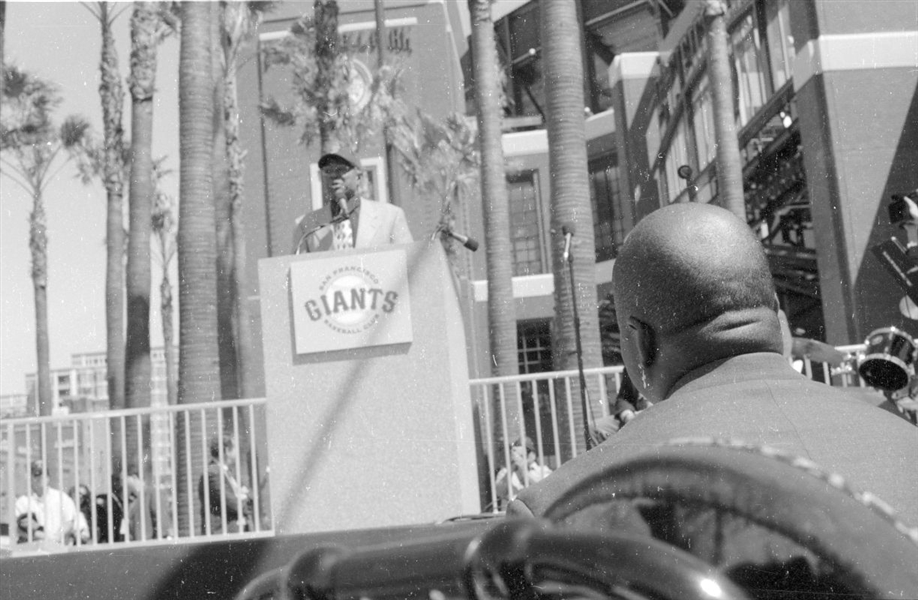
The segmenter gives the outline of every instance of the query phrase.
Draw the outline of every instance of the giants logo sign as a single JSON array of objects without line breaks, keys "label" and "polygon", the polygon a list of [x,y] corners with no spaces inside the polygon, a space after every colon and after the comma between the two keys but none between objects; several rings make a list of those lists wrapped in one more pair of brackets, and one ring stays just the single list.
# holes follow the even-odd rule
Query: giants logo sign
[{"label": "giants logo sign", "polygon": [[390,250],[381,252],[332,256],[293,263],[290,272],[295,348],[297,354],[302,354],[410,342],[412,338],[406,259],[405,250]]}]

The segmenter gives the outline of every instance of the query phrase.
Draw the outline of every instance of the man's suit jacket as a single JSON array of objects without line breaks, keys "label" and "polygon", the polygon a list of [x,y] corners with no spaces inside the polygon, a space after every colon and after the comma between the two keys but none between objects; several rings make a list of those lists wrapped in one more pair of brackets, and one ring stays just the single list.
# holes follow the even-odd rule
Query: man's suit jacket
[{"label": "man's suit jacket", "polygon": [[[354,240],[355,248],[367,248],[389,244],[401,244],[413,242],[404,212],[399,206],[363,199],[360,204],[356,219],[357,228]],[[334,227],[327,224],[332,220],[331,207],[325,206],[304,216],[297,222],[293,237],[293,253],[317,252],[331,250]]]},{"label": "man's suit jacket", "polygon": [[918,526],[918,428],[866,401],[866,390],[844,390],[809,380],[793,370],[780,354],[760,353],[743,355],[714,363],[684,376],[667,399],[650,407],[602,444],[566,463],[544,480],[525,489],[508,508],[509,515],[541,515],[551,504],[579,482],[602,469],[612,460],[623,459],[675,438],[710,437],[733,439],[757,445],[766,445],[794,455],[809,458],[827,471],[842,475],[854,488],[873,493],[891,505],[906,523]]}]

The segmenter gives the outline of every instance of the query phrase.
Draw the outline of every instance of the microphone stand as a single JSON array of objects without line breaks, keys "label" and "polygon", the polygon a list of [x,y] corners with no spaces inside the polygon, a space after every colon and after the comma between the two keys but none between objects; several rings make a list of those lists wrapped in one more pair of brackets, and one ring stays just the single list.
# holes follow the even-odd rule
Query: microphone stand
[{"label": "microphone stand", "polygon": [[332,226],[349,219],[353,213],[357,210],[357,207],[347,208],[346,202],[339,214],[327,222],[316,225],[302,234],[297,244],[295,254],[299,255],[303,244],[304,240],[321,230],[327,227]]},{"label": "microphone stand", "polygon": [[584,422],[584,433],[586,448],[588,451],[595,445],[590,428],[589,408],[583,362],[582,342],[581,340],[579,312],[577,306],[577,300],[575,290],[573,263],[573,254],[569,252],[568,257],[569,276],[571,287],[571,294],[572,300],[578,370],[580,386],[580,392]]}]

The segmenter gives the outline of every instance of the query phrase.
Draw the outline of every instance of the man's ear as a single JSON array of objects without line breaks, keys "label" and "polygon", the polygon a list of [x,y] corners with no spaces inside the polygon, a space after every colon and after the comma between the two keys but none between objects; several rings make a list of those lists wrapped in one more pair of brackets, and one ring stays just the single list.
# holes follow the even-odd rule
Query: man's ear
[{"label": "man's ear", "polygon": [[636,349],[639,355],[640,365],[646,367],[652,366],[655,362],[657,352],[655,331],[651,325],[632,316],[628,318],[628,325],[635,333]]}]

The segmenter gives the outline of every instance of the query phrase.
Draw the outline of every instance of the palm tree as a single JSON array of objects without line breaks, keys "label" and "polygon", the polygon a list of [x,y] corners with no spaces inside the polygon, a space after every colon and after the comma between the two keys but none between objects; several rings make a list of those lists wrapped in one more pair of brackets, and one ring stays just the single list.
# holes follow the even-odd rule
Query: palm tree
[{"label": "palm tree", "polygon": [[399,127],[398,120],[404,117],[404,105],[398,101],[402,72],[399,64],[388,64],[372,74],[370,97],[362,108],[353,106],[350,94],[353,75],[352,58],[359,48],[339,43],[337,36],[337,4],[332,0],[317,0],[315,18],[301,17],[290,28],[289,35],[262,48],[265,69],[277,66],[289,67],[293,101],[283,103],[271,96],[261,106],[262,115],[278,126],[302,128],[301,143],[308,146],[318,139],[321,153],[332,152],[343,146],[355,153],[372,137],[388,126]]},{"label": "palm tree", "polygon": [[[554,332],[554,362],[557,369],[577,369],[577,350],[572,286],[576,297],[576,309],[579,317],[584,367],[602,366],[595,279],[595,254],[584,123],[584,94],[581,37],[581,29],[574,0],[541,0],[541,33],[543,68],[546,91],[547,125],[551,182],[552,229],[560,233],[565,226],[577,230],[571,250],[573,265],[573,283],[562,255],[563,243],[560,236],[552,246],[556,324]],[[588,386],[590,404],[600,402],[598,388]],[[581,414],[583,430],[589,417]],[[575,389],[582,394],[579,383]]]},{"label": "palm tree", "polygon": [[225,63],[223,49],[223,24],[227,7],[223,1],[213,4],[214,17],[211,21],[211,60],[213,87],[214,117],[213,132],[213,176],[216,234],[216,253],[218,344],[220,365],[221,397],[225,399],[239,398],[237,374],[237,342],[235,334],[235,287],[233,283],[233,251],[231,223],[231,200],[229,194],[229,168],[225,129],[224,107],[225,101]]},{"label": "palm tree", "polygon": [[[474,63],[475,93],[481,154],[481,189],[484,212],[486,256],[488,283],[488,322],[492,371],[494,376],[511,376],[519,373],[516,320],[512,288],[513,256],[510,240],[510,214],[502,147],[501,116],[501,84],[490,0],[469,0],[472,32],[472,55]],[[507,402],[508,431],[515,431],[519,417],[514,409],[518,403],[512,399]],[[506,390],[515,392],[515,387],[508,386]]]},{"label": "palm tree", "polygon": [[225,83],[223,113],[228,163],[228,184],[232,246],[232,284],[234,288],[236,345],[236,362],[237,384],[240,397],[251,398],[257,395],[256,385],[250,374],[255,363],[253,334],[251,328],[248,306],[249,291],[246,280],[246,254],[243,212],[244,174],[244,152],[239,137],[240,119],[238,105],[237,78],[240,51],[247,40],[251,38],[265,13],[273,9],[277,2],[250,2],[226,3],[223,15],[223,35],[224,77]]},{"label": "palm tree", "polygon": [[6,11],[6,0],[0,0],[0,98],[3,98],[3,90],[4,82],[3,71],[5,68],[5,33]]},{"label": "palm tree", "polygon": [[156,191],[153,205],[151,226],[155,240],[161,269],[160,290],[160,308],[164,346],[165,368],[168,405],[177,404],[177,380],[176,373],[177,361],[173,323],[173,293],[170,278],[170,266],[176,254],[176,218],[174,198],[164,192],[160,184],[162,177],[167,173],[161,168],[162,159],[154,162],[154,179]]},{"label": "palm tree", "polygon": [[[217,401],[220,397],[219,356],[217,341],[216,278],[215,268],[216,250],[212,169],[213,143],[213,90],[211,56],[210,23],[213,5],[203,2],[181,3],[181,39],[179,77],[180,137],[180,214],[177,240],[179,277],[180,360],[179,365],[178,400],[180,404]],[[186,471],[184,423],[178,422],[178,479],[184,481],[204,471],[200,452],[192,452],[192,474]],[[186,534],[189,529],[189,511],[194,503],[183,486],[179,486],[177,497],[180,506],[184,509],[179,516],[179,530]],[[200,427],[190,423],[190,441],[193,448],[202,448]]]},{"label": "palm tree", "polygon": [[320,146],[322,154],[338,150],[338,143],[334,134],[336,130],[334,116],[339,110],[322,90],[333,90],[336,78],[336,63],[338,59],[338,6],[336,0],[314,0],[314,19],[316,34],[315,44],[316,70],[316,86],[319,91],[317,108]]},{"label": "palm tree", "polygon": [[735,214],[745,222],[747,218],[743,188],[742,163],[739,150],[734,107],[734,94],[732,77],[729,59],[729,49],[725,15],[727,10],[726,3],[722,0],[705,0],[704,14],[708,24],[708,72],[711,83],[712,102],[714,115],[714,126],[716,145],[716,168],[718,195],[721,205]]},{"label": "palm tree", "polygon": [[[131,18],[131,68],[128,82],[132,101],[131,139],[131,166],[129,200],[129,230],[126,284],[127,298],[127,321],[125,363],[125,406],[129,408],[149,406],[151,401],[150,302],[152,277],[150,248],[151,236],[151,215],[154,191],[152,150],[154,97],[158,45],[171,29],[166,23],[171,21],[162,3],[136,1]],[[139,433],[131,420],[127,429],[127,447],[133,450],[128,459],[130,467],[143,457],[136,457],[133,452],[137,445],[136,437]],[[149,455],[150,436],[141,436],[144,457]]]},{"label": "palm tree", "polygon": [[2,173],[32,197],[32,210],[29,216],[29,244],[32,258],[31,273],[33,284],[36,325],[37,388],[38,413],[43,416],[51,414],[53,405],[50,371],[47,288],[48,284],[48,246],[47,223],[44,202],[44,193],[48,185],[72,156],[61,152],[79,153],[88,130],[88,123],[80,117],[68,117],[58,129],[52,121],[52,111],[60,105],[62,99],[56,85],[10,65],[6,65],[3,74],[4,78],[2,104],[0,112],[0,159],[4,168]]},{"label": "palm tree", "polygon": [[124,408],[125,353],[124,298],[124,233],[123,212],[124,176],[126,167],[124,133],[122,123],[124,93],[112,27],[120,11],[114,13],[109,2],[98,2],[95,6],[88,4],[84,5],[100,23],[102,39],[99,92],[102,106],[103,126],[103,143],[99,171],[107,194],[106,261],[106,373],[110,409]]}]

